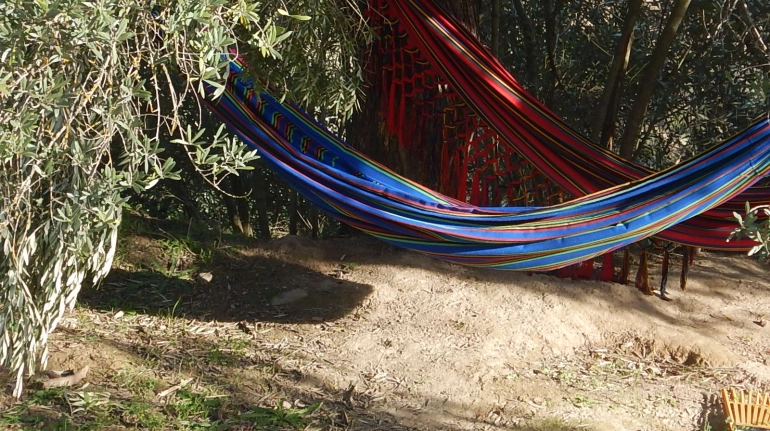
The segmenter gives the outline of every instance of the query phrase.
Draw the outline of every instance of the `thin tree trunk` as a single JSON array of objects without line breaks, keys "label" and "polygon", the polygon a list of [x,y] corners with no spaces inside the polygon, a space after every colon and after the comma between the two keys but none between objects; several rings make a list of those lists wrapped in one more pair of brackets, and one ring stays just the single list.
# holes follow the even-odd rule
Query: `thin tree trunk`
[{"label": "thin tree trunk", "polygon": [[298,226],[297,228],[298,220],[298,193],[292,188],[289,193],[290,193],[290,198],[288,210],[289,214],[289,235],[297,235],[298,231]]},{"label": "thin tree trunk", "polygon": [[519,19],[519,23],[522,30],[522,34],[526,51],[526,60],[527,79],[530,85],[533,96],[537,97],[538,79],[538,71],[539,57],[536,50],[535,32],[533,24],[528,16],[521,0],[513,0],[513,6]]},{"label": "thin tree trunk", "polygon": [[611,146],[611,139],[614,134],[614,126],[616,122],[619,103],[634,37],[634,29],[640,13],[643,0],[631,0],[628,5],[627,12],[620,40],[616,48],[611,66],[608,75],[608,79],[594,115],[591,127],[591,139],[608,148]]},{"label": "thin tree trunk", "polygon": [[237,207],[239,218],[240,218],[241,230],[244,235],[248,237],[253,237],[253,229],[251,224],[249,202],[247,197],[250,193],[246,186],[246,178],[244,178],[248,173],[243,172],[237,176],[231,176],[231,180],[233,185],[233,191],[236,196],[238,196],[235,203]]},{"label": "thin tree trunk", "polygon": [[310,220],[311,230],[311,234],[312,238],[318,238],[320,232],[319,227],[319,209],[314,205],[310,204],[308,209]]},{"label": "thin tree trunk", "polygon": [[766,73],[770,73],[770,50],[764,40],[752,17],[745,0],[741,0],[737,6],[740,17],[746,27],[746,31],[751,35],[752,43],[749,48],[759,57],[765,62],[762,67]]},{"label": "thin tree trunk", "polygon": [[236,199],[230,196],[224,195],[222,197],[225,204],[226,209],[231,226],[236,232],[243,232],[243,229],[235,200]]},{"label": "thin tree trunk", "polygon": [[271,237],[269,226],[267,202],[267,185],[261,168],[259,166],[254,170],[253,185],[255,204],[255,208],[257,212],[258,224],[258,228],[260,237],[268,239]]},{"label": "thin tree trunk", "polygon": [[500,0],[491,0],[492,3],[491,8],[491,49],[492,53],[495,57],[499,57],[500,24],[500,20],[501,10]]},{"label": "thin tree trunk", "polygon": [[223,194],[223,199],[225,203],[229,219],[233,228],[248,237],[253,237],[253,230],[250,221],[250,213],[248,201],[247,197],[248,191],[244,183],[244,177],[232,175],[228,177],[229,185],[229,190],[224,190],[233,196]]},{"label": "thin tree trunk", "polygon": [[187,185],[186,181],[182,180],[176,181],[167,181],[166,183],[169,190],[175,197],[181,201],[183,208],[185,214],[188,218],[201,221],[210,222],[210,220],[203,215],[197,207],[194,200],[191,195]]},{"label": "thin tree trunk", "polygon": [[620,143],[620,155],[629,159],[633,156],[651,98],[653,92],[671,46],[675,38],[680,25],[684,18],[691,0],[678,0],[675,4],[667,23],[657,41],[644,72],[643,77],[639,85],[639,91],[629,114],[625,131]]},{"label": "thin tree trunk", "polygon": [[241,217],[240,206],[238,202],[240,200],[236,197],[241,195],[236,191],[238,188],[237,183],[238,177],[230,175],[222,186],[228,185],[222,189],[222,197],[225,204],[229,220],[232,228],[237,232],[244,233],[244,226]]},{"label": "thin tree trunk", "polygon": [[546,0],[546,17],[545,21],[546,39],[546,53],[549,71],[550,71],[550,80],[546,94],[544,97],[544,102],[546,106],[554,106],[554,100],[556,89],[560,84],[560,79],[555,61],[555,56],[556,44],[558,37],[558,20],[563,4],[563,0]]}]

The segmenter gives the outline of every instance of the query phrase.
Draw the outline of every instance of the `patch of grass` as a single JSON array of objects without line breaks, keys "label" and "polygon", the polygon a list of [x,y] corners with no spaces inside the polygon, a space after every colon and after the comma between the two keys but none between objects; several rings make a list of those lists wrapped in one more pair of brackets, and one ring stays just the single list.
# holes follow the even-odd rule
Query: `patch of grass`
[{"label": "patch of grass", "polygon": [[210,348],[206,357],[207,361],[219,365],[229,365],[229,361],[230,357],[217,347]]},{"label": "patch of grass", "polygon": [[172,237],[160,241],[163,250],[162,255],[163,261],[156,261],[153,269],[170,278],[176,278],[184,280],[191,280],[194,273],[197,272],[201,265],[207,265],[212,263],[214,255],[214,250],[205,246],[200,242],[189,238],[182,238]]},{"label": "patch of grass", "polygon": [[173,422],[162,413],[159,408],[147,402],[141,401],[136,401],[120,405],[121,421],[126,424],[137,429],[158,430],[169,429]]},{"label": "patch of grass", "polygon": [[97,391],[73,391],[59,388],[43,390],[31,391],[25,400],[17,403],[0,415],[0,425],[2,429],[37,430],[95,430],[115,423],[116,419],[109,414],[110,397],[108,393]]},{"label": "patch of grass", "polygon": [[24,403],[15,406],[0,414],[0,428],[5,429],[36,430],[42,429],[53,426],[56,428],[67,423],[67,418],[54,411],[35,406],[34,403]]},{"label": "patch of grass", "polygon": [[121,387],[127,389],[143,398],[151,398],[162,384],[156,379],[142,375],[144,374],[123,370],[115,374],[116,383]]},{"label": "patch of grass", "polygon": [[60,389],[43,389],[41,390],[37,390],[32,393],[29,399],[29,402],[42,406],[49,406],[56,403],[63,403],[62,390]]},{"label": "patch of grass", "polygon": [[351,272],[357,269],[360,265],[361,264],[355,263],[345,263],[347,264],[342,264],[342,268],[344,271]]},{"label": "patch of grass", "polygon": [[677,407],[678,405],[677,399],[669,395],[663,394],[656,394],[648,396],[648,399],[655,405],[668,405],[672,407]]},{"label": "patch of grass", "polygon": [[525,426],[515,429],[520,429],[524,431],[589,431],[593,429],[583,424],[573,424],[562,419],[558,418],[547,418],[542,420],[530,421]]},{"label": "patch of grass", "polygon": [[556,380],[562,384],[570,386],[574,386],[578,379],[574,369],[570,366],[566,366],[556,371],[555,376]]},{"label": "patch of grass", "polygon": [[297,429],[305,428],[309,422],[309,416],[320,407],[320,402],[303,408],[286,408],[280,403],[273,409],[255,407],[249,412],[241,415],[240,418],[248,421],[254,424],[257,429],[272,429],[276,427],[291,427]]},{"label": "patch of grass", "polygon": [[154,270],[144,270],[130,273],[130,277],[116,281],[110,281],[111,286],[110,293],[102,293],[97,290],[86,293],[86,301],[89,297],[98,298],[99,306],[102,310],[114,313],[119,310],[129,317],[150,311],[167,314],[175,311],[183,296],[192,291],[193,286],[190,281],[177,278],[170,278]]},{"label": "patch of grass", "polygon": [[183,389],[178,391],[173,401],[166,406],[165,411],[168,416],[176,418],[179,424],[187,426],[190,430],[205,429],[226,429],[221,427],[223,424],[213,418],[213,412],[223,404],[224,398],[209,398],[202,394]]},{"label": "patch of grass", "polygon": [[149,393],[150,379],[140,383],[123,388],[131,393],[122,395],[123,399],[114,399],[108,391],[99,391],[55,389],[30,392],[24,401],[20,401],[4,411],[0,410],[0,429],[7,430],[81,431],[98,430],[114,425],[134,429],[149,430],[216,431],[230,429],[240,429],[245,425],[248,429],[269,430],[281,428],[303,429],[311,422],[310,416],[321,406],[316,404],[301,408],[287,407],[278,403],[275,408],[268,408],[232,403],[229,397],[209,395],[205,392],[182,388],[162,400]]},{"label": "patch of grass", "polygon": [[595,401],[589,396],[581,394],[577,394],[569,400],[573,405],[579,408],[591,408],[595,405]]},{"label": "patch of grass", "polygon": [[463,321],[452,321],[452,326],[457,330],[463,330],[467,328],[467,323]]},{"label": "patch of grass", "polygon": [[[129,213],[126,213],[122,219],[119,228],[120,237],[143,234],[150,232],[153,230],[149,225],[148,220],[143,217],[133,216]],[[130,211],[130,207],[125,209]]]},{"label": "patch of grass", "polygon": [[74,414],[82,412],[99,414],[105,412],[105,408],[110,402],[110,395],[108,392],[83,390],[81,391],[64,391],[64,397],[70,408],[70,412]]},{"label": "patch of grass", "polygon": [[[96,337],[94,331],[104,322],[99,313],[78,307],[75,312],[81,315],[77,329],[68,335],[88,346],[108,341],[133,353],[130,360],[121,363],[118,370],[89,375],[86,385],[81,387],[36,390],[29,385],[21,400],[9,400],[9,405],[0,405],[0,430],[97,431],[124,429],[149,430],[214,431],[230,429],[269,430],[303,428],[316,418],[311,416],[320,406],[294,407],[285,403],[269,408],[275,399],[297,399],[297,394],[287,395],[284,391],[260,383],[270,378],[274,383],[282,378],[272,366],[257,362],[248,379],[248,390],[259,392],[259,400],[237,395],[241,390],[221,390],[233,387],[246,363],[255,364],[248,354],[255,346],[237,328],[222,326],[217,333],[191,333],[185,330],[189,322],[182,318],[159,316],[142,318],[141,336],[137,336],[137,330],[100,332],[102,338]],[[113,325],[133,325],[135,319],[117,319]],[[193,381],[181,377],[190,375],[200,376]],[[325,415],[336,415],[332,410]],[[232,376],[221,380],[220,376]]]},{"label": "patch of grass", "polygon": [[[121,223],[118,247],[113,267],[121,268],[128,271],[149,270],[171,279],[190,281],[201,266],[210,265],[214,260],[216,248],[210,245],[216,243],[215,236],[205,235],[209,240],[200,240],[192,238],[187,226],[181,227],[179,223],[162,220],[149,219],[139,216],[126,216]],[[139,250],[135,247],[139,243]]]},{"label": "patch of grass", "polygon": [[246,348],[246,341],[238,339],[232,339],[224,341],[225,346],[214,346],[209,349],[206,356],[207,361],[214,364],[228,366],[233,366],[247,361]]}]

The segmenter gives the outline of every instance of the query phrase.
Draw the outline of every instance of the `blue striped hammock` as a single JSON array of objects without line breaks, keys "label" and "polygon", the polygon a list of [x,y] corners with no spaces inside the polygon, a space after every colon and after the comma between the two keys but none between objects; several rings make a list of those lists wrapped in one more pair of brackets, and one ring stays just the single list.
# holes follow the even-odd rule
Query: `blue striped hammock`
[{"label": "blue striped hammock", "polygon": [[[388,243],[459,264],[498,269],[525,271],[548,271],[586,261],[650,237],[728,201],[750,187],[770,171],[770,121],[762,120],[708,152],[681,164],[639,180],[610,188],[553,207],[476,207],[442,195],[402,177],[362,155],[330,132],[295,105],[280,102],[267,93],[255,92],[251,80],[241,77],[242,65],[233,61],[226,90],[219,99],[206,101],[211,110],[248,145],[258,150],[264,161],[307,199],[332,216]],[[719,230],[726,239],[730,231]],[[215,88],[206,88],[211,96]]]}]

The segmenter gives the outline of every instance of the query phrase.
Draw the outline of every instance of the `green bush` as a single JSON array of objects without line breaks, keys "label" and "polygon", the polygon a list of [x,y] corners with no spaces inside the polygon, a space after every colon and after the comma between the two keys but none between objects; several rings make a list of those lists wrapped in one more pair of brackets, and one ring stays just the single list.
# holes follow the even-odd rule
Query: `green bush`
[{"label": "green bush", "polygon": [[[197,116],[184,109],[206,81],[222,91],[230,47],[236,48],[254,62],[271,60],[271,68],[289,64],[297,69],[285,70],[282,90],[297,100],[322,101],[344,117],[353,109],[343,102],[358,94],[360,72],[349,57],[355,50],[355,36],[368,34],[349,4],[347,9],[328,1],[305,1],[292,5],[321,13],[336,11],[315,21],[306,15],[292,15],[274,2],[203,0],[183,0],[149,3],[124,0],[65,0],[50,3],[45,0],[6,0],[0,3],[0,239],[2,246],[0,261],[0,364],[17,375],[15,394],[20,395],[24,375],[32,372],[38,359],[46,364],[46,340],[67,308],[72,308],[83,283],[98,283],[110,270],[126,193],[147,191],[162,178],[178,178],[176,163],[162,151],[173,143],[184,148],[196,171],[215,185],[227,175],[246,168],[257,155],[221,129],[204,140]],[[313,38],[326,37],[333,31],[343,34],[326,54],[337,61],[309,65],[301,49],[316,46]],[[334,82],[307,82],[330,76],[330,70],[341,70]],[[299,55],[305,66],[297,67]]]},{"label": "green bush", "polygon": [[[770,258],[770,205],[763,205],[752,207],[747,201],[745,212],[745,217],[735,212],[734,217],[740,225],[731,234],[728,241],[734,238],[740,239],[746,237],[758,243],[748,253],[749,256],[756,256],[760,261],[767,262]],[[764,216],[760,219],[760,212]]]}]

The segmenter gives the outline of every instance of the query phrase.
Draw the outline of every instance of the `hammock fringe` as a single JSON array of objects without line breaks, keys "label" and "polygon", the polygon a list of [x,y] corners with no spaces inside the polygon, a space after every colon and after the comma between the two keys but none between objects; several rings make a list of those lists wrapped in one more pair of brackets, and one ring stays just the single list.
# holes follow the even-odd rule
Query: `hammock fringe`
[{"label": "hammock fringe", "polygon": [[645,295],[652,296],[654,295],[650,282],[648,267],[648,252],[644,249],[641,254],[639,268],[636,277],[635,284],[636,288],[643,292]]}]

